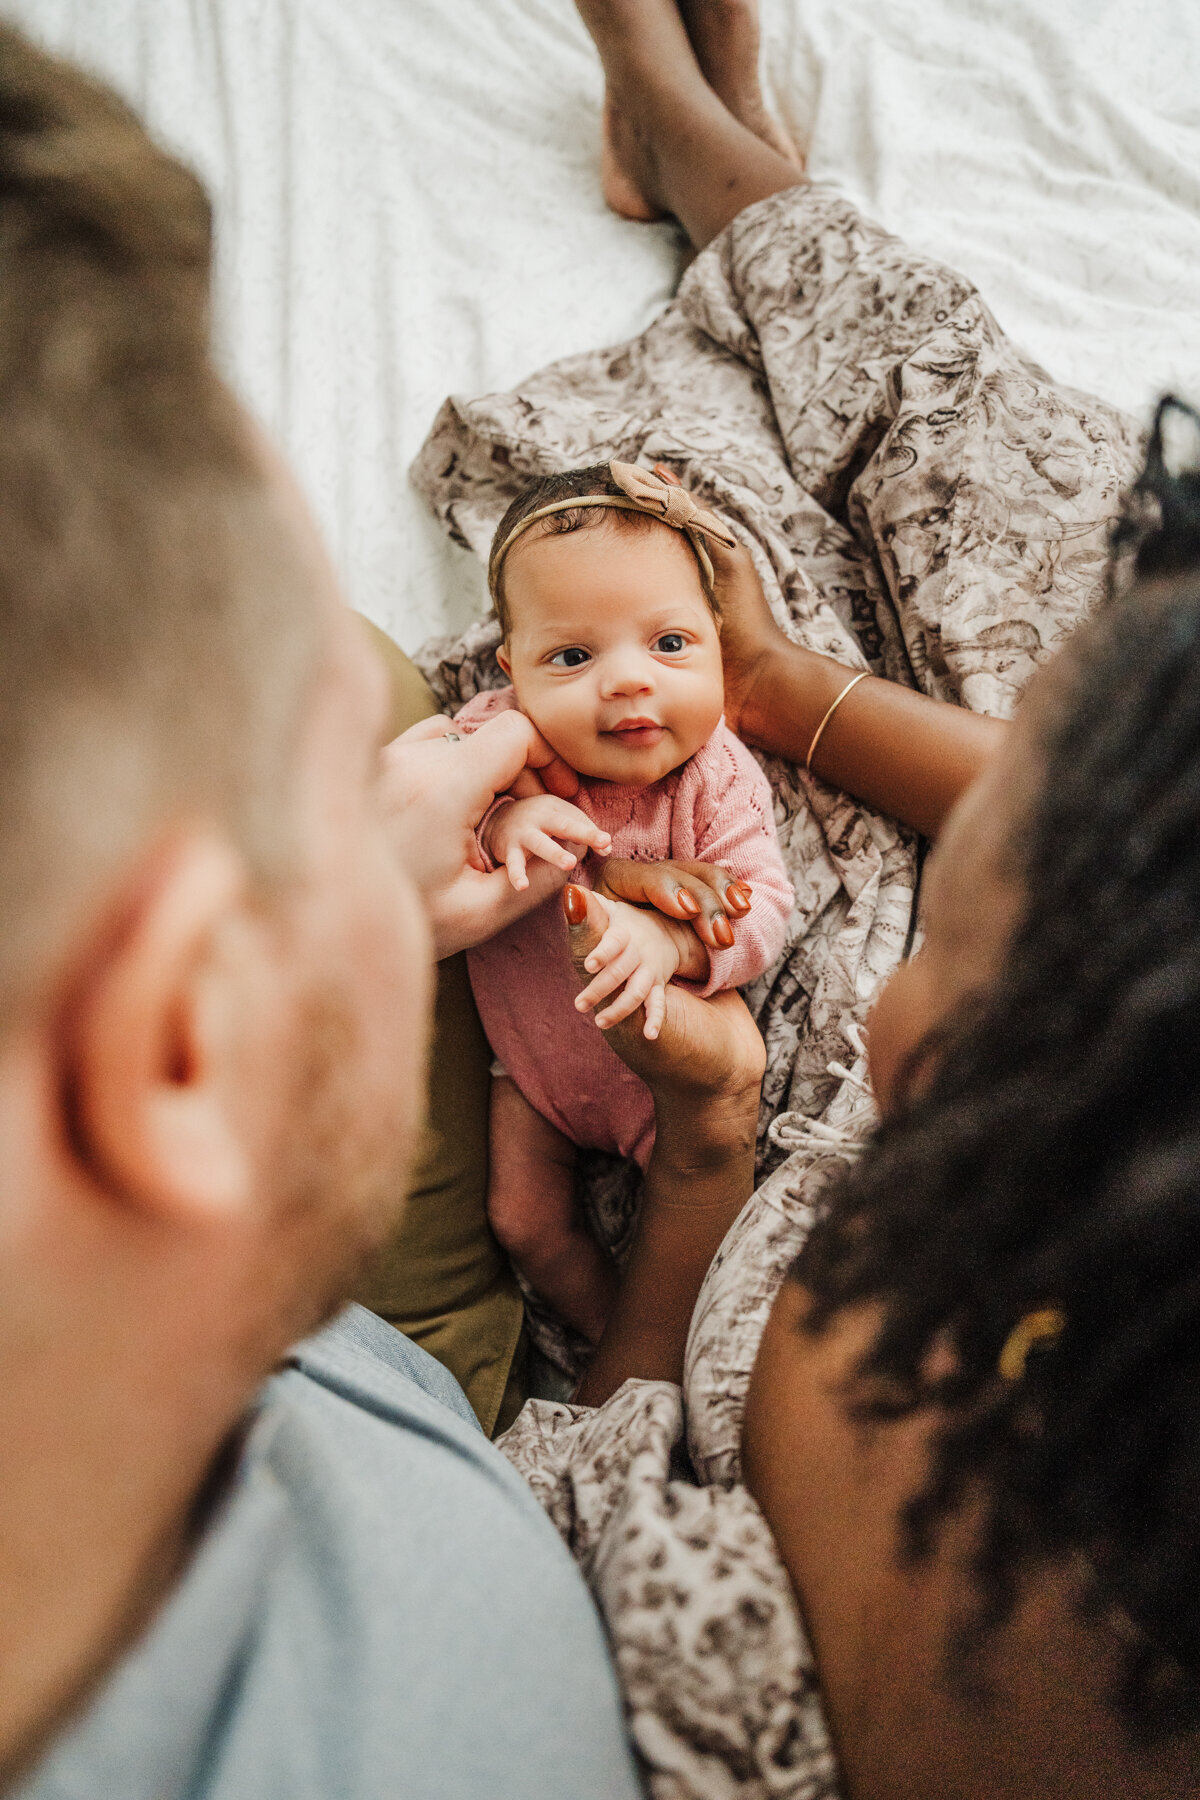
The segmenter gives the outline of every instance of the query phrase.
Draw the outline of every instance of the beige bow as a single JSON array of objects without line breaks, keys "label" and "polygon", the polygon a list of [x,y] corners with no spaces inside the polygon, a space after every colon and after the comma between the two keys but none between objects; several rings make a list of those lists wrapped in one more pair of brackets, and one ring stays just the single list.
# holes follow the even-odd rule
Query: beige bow
[{"label": "beige bow", "polygon": [[737,540],[729,527],[713,512],[698,505],[690,491],[680,485],[665,480],[654,471],[614,461],[608,466],[614,481],[639,509],[655,515],[674,528],[690,533],[695,532],[713,539],[729,550],[736,548]]},{"label": "beige bow", "polygon": [[553,502],[532,512],[520,520],[491,560],[490,579],[495,582],[502,562],[514,542],[534,523],[551,514],[577,508],[601,508],[639,510],[686,534],[699,563],[707,592],[715,600],[715,579],[711,560],[703,541],[707,536],[731,551],[738,543],[731,529],[713,512],[698,505],[690,491],[644,468],[615,461],[609,464],[610,475],[624,497],[609,495],[583,495]]}]

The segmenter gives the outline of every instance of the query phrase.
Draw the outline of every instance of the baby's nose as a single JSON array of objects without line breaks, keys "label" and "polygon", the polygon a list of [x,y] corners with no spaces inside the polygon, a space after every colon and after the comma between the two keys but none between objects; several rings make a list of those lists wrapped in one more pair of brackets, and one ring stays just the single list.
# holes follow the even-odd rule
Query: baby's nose
[{"label": "baby's nose", "polygon": [[607,695],[618,697],[653,691],[653,661],[643,654],[632,652],[613,656],[607,659],[603,677],[603,690]]}]

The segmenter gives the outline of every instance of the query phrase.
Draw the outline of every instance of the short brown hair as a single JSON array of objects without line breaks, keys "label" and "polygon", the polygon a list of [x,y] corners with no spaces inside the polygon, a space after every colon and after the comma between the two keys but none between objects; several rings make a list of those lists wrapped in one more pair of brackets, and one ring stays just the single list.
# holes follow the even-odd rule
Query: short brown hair
[{"label": "short brown hair", "polygon": [[75,903],[118,870],[133,848],[170,817],[188,814],[221,820],[259,872],[278,862],[292,742],[315,655],[317,607],[306,604],[285,532],[273,528],[267,478],[238,407],[215,371],[210,354],[211,209],[199,180],[153,143],[135,116],[109,91],[0,25],[0,732],[0,1013],[36,979]]},{"label": "short brown hair", "polygon": [[[496,529],[489,557],[487,585],[506,640],[510,633],[511,621],[505,593],[503,548],[520,522],[542,507],[577,498],[604,495],[624,499],[628,496],[613,478],[608,462],[534,478],[513,500]],[[661,522],[651,513],[622,508],[566,507],[532,528],[551,536],[604,527],[637,531],[657,527]],[[715,614],[717,609],[706,584],[702,581],[707,601]]]}]

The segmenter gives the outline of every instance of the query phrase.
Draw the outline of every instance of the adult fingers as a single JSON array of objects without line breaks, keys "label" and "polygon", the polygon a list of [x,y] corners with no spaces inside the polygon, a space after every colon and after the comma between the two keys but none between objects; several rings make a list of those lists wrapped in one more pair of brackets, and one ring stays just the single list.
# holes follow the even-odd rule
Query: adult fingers
[{"label": "adult fingers", "polygon": [[547,790],[541,776],[536,770],[526,767],[516,777],[509,790],[516,799],[523,799],[545,796]]},{"label": "adult fingers", "polygon": [[610,923],[611,912],[603,897],[593,891],[569,882],[562,891],[562,909],[568,933],[569,952],[583,986],[587,983],[586,959],[601,942]]},{"label": "adult fingers", "polygon": [[524,770],[536,770],[547,787],[567,798],[578,789],[577,777],[562,764],[526,715],[513,710],[498,714],[458,742],[447,745],[444,776],[449,796],[456,789],[469,807],[480,806],[480,817],[496,794],[511,790]]},{"label": "adult fingers", "polygon": [[683,890],[698,910],[691,919],[694,931],[710,949],[730,947],[734,941],[733,925],[751,910],[752,890],[750,884],[715,865],[701,862],[690,862],[676,865],[677,877]]},{"label": "adult fingers", "polygon": [[528,769],[538,772],[547,792],[570,801],[579,790],[579,778],[576,772],[557,754],[524,714],[508,714],[521,718],[529,728],[530,738],[525,760]]},{"label": "adult fingers", "polygon": [[750,908],[753,893],[748,884],[712,864],[676,861],[639,862],[628,859],[609,859],[604,866],[600,885],[602,893],[639,905],[651,906],[667,916],[692,925],[700,939],[711,949],[730,946],[734,940],[730,922],[746,915]]},{"label": "adult fingers", "polygon": [[426,741],[445,736],[453,731],[453,721],[449,716],[440,714],[422,720],[402,732],[385,747],[390,749],[392,745],[403,745]]}]

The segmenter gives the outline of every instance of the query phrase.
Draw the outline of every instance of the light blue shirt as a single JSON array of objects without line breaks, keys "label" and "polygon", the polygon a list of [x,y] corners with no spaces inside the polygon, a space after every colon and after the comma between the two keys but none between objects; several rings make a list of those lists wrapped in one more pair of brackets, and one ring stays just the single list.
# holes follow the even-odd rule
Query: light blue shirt
[{"label": "light blue shirt", "polygon": [[633,1800],[638,1791],[602,1629],[580,1575],[527,1487],[482,1435],[456,1382],[421,1350],[356,1306],[325,1332],[302,1345],[263,1390],[231,1484],[178,1585],[147,1631],[17,1792],[23,1800],[609,1800]]}]

